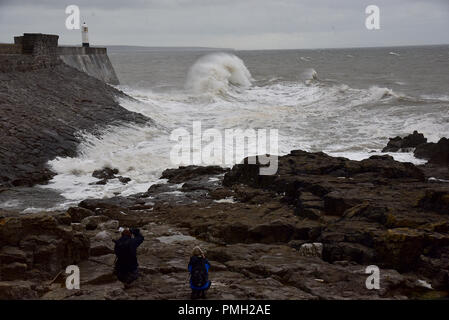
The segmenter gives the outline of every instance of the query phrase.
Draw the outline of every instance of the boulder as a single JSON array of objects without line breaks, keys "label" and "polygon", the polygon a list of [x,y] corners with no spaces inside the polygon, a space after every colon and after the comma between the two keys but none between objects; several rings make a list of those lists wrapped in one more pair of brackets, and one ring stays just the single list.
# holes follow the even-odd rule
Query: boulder
[{"label": "boulder", "polygon": [[97,216],[91,216],[84,218],[81,222],[81,223],[86,229],[87,230],[95,230],[100,223],[110,220],[109,219],[107,216],[101,216],[95,215]]},{"label": "boulder", "polygon": [[112,240],[112,234],[105,230],[102,231],[97,233],[94,237],[95,240],[100,241]]},{"label": "boulder", "polygon": [[25,281],[0,281],[0,300],[20,300],[37,299],[38,295],[36,291],[32,288],[33,286],[31,282]]},{"label": "boulder", "polygon": [[99,209],[120,209],[126,211],[125,209],[136,205],[136,200],[127,198],[119,197],[112,197],[114,198],[102,199],[86,199],[79,203],[79,207],[90,210],[94,212]]},{"label": "boulder", "polygon": [[431,164],[434,164],[442,166],[449,166],[449,139],[443,137],[436,143],[428,143],[421,145],[415,149],[414,153],[415,157],[425,159]]},{"label": "boulder", "polygon": [[107,283],[112,283],[117,281],[117,279],[113,272],[114,270],[114,263],[115,255],[111,254],[108,254],[97,257],[93,257],[88,260],[82,262],[78,264],[80,271],[80,276],[81,286],[89,284],[95,285],[99,285]]},{"label": "boulder", "polygon": [[181,183],[191,179],[206,175],[216,175],[224,173],[230,170],[219,166],[197,166],[191,165],[189,166],[181,166],[176,169],[168,169],[164,170],[162,174],[161,179],[168,179],[168,182],[173,183]]},{"label": "boulder", "polygon": [[115,168],[112,169],[108,167],[105,167],[105,168],[97,170],[96,170],[92,173],[92,177],[94,177],[100,179],[106,179],[106,180],[115,178],[115,175],[119,173],[119,170]]},{"label": "boulder", "polygon": [[442,214],[449,215],[449,192],[444,190],[427,190],[424,196],[419,200],[418,205],[421,208],[437,212]]},{"label": "boulder", "polygon": [[24,275],[28,268],[27,264],[18,262],[14,262],[9,264],[4,264],[2,260],[2,264],[0,266],[0,280],[4,281],[19,280],[23,279]]},{"label": "boulder", "polygon": [[402,138],[398,136],[394,138],[390,138],[390,139],[387,145],[382,151],[383,152],[397,152],[402,150],[406,150],[411,148],[415,148],[418,146],[427,142],[427,138],[425,138],[423,134],[416,131],[415,131],[411,134],[403,138]]},{"label": "boulder", "polygon": [[[4,244],[0,251],[0,264],[4,271],[3,273],[7,278],[14,277],[12,265],[23,271],[34,269],[42,271],[40,276],[44,277],[56,274],[68,265],[76,263],[88,257],[90,241],[84,234],[76,232],[69,226],[59,225],[55,216],[50,213],[39,213],[33,214],[9,217],[0,219],[0,242]],[[28,274],[22,273],[24,280]]]},{"label": "boulder", "polygon": [[84,218],[95,215],[96,214],[92,211],[88,209],[80,207],[70,207],[67,212],[70,216],[71,217],[71,221],[75,223],[80,223]]},{"label": "boulder", "polygon": [[358,194],[351,194],[345,193],[341,191],[334,191],[327,194],[324,198],[324,210],[326,214],[331,215],[342,216],[345,211],[350,208],[360,203],[362,201],[357,198]]},{"label": "boulder", "polygon": [[112,240],[109,244],[109,242],[95,242],[91,244],[90,251],[90,256],[100,256],[109,254],[114,253],[113,245]]},{"label": "boulder", "polygon": [[101,230],[112,230],[116,231],[119,227],[119,221],[117,220],[108,220],[110,221],[103,222],[98,225],[98,228]]},{"label": "boulder", "polygon": [[298,251],[300,256],[307,257],[316,257],[320,258],[322,257],[323,249],[323,244],[321,243],[304,243],[306,244],[302,244]]},{"label": "boulder", "polygon": [[26,252],[17,247],[11,246],[4,246],[0,248],[0,263],[3,264],[8,264],[17,262],[22,263],[26,263],[27,261],[27,256]]},{"label": "boulder", "polygon": [[396,228],[387,230],[381,238],[377,242],[375,246],[377,258],[382,262],[382,264],[395,269],[401,272],[408,271],[412,269],[416,266],[425,246],[426,233],[420,230],[408,228]]}]

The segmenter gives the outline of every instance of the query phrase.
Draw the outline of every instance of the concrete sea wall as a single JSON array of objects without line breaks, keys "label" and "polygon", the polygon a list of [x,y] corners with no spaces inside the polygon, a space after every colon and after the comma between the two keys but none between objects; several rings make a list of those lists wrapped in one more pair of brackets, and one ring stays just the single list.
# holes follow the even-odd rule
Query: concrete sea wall
[{"label": "concrete sea wall", "polygon": [[64,63],[78,70],[86,73],[91,76],[110,84],[117,85],[119,82],[114,69],[108,57],[106,48],[78,47],[58,47],[58,52],[59,56]]}]

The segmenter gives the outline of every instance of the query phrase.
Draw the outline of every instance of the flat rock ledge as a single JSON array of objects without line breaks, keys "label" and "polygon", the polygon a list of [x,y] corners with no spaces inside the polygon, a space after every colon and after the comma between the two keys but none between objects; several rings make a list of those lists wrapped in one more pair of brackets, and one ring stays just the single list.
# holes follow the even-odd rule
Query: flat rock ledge
[{"label": "flat rock ledge", "polygon": [[[241,163],[230,170],[213,167],[184,167],[164,171],[163,176],[170,182],[153,186],[146,192],[125,198],[89,199],[65,212],[51,212],[23,215],[7,212],[0,214],[0,299],[186,299],[190,296],[186,269],[191,249],[196,245],[203,246],[212,265],[209,299],[431,299],[448,298],[449,289],[449,183],[429,179],[428,173],[411,164],[397,162],[388,156],[376,156],[360,161],[331,157],[323,153],[313,153],[297,150],[279,159],[279,170],[275,176],[258,176],[259,164]],[[145,241],[137,251],[142,277],[127,289],[112,274],[114,258],[112,239],[118,238],[120,226],[141,228]],[[65,267],[70,264],[79,265],[81,273],[81,290],[67,290],[65,286]],[[365,283],[368,276],[365,272],[369,264],[380,267],[380,290],[367,290]]]}]

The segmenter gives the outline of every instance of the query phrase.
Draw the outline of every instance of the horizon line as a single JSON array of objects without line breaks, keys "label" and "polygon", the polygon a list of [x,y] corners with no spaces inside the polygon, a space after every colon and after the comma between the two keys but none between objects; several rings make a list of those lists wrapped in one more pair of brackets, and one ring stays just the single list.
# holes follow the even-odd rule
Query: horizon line
[{"label": "horizon line", "polygon": [[449,46],[449,43],[438,43],[436,44],[410,44],[390,45],[368,46],[359,46],[337,47],[320,47],[298,48],[271,48],[249,49],[241,49],[221,47],[205,46],[158,46],[136,45],[92,45],[93,47],[97,46],[108,47],[127,47],[150,48],[167,48],[186,49],[190,48],[205,49],[217,49],[221,50],[244,51],[265,51],[288,50],[317,50],[340,49],[358,49],[381,48],[404,47],[419,47],[442,46]]}]

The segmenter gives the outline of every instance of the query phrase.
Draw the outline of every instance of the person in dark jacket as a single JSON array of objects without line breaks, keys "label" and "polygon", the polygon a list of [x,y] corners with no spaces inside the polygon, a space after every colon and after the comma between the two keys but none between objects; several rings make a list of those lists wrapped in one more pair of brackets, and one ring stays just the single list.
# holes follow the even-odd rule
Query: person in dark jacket
[{"label": "person in dark jacket", "polygon": [[114,251],[116,255],[115,272],[118,279],[126,285],[130,284],[137,279],[139,275],[138,272],[137,249],[143,241],[144,239],[139,229],[130,228],[132,229],[126,229],[121,233],[121,238],[115,241],[115,246]]},{"label": "person in dark jacket", "polygon": [[188,266],[188,270],[190,274],[190,286],[192,290],[191,295],[191,299],[205,298],[206,292],[211,286],[211,282],[208,278],[208,272],[210,268],[210,262],[206,259],[204,254],[200,247],[196,246],[193,250]]}]

